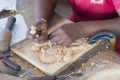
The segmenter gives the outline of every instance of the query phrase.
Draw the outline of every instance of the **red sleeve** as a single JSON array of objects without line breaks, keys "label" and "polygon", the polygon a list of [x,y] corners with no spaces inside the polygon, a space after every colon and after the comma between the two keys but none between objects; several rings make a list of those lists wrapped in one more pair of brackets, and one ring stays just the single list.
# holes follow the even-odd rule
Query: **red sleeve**
[{"label": "red sleeve", "polygon": [[113,0],[113,3],[116,9],[120,9],[120,0]]}]

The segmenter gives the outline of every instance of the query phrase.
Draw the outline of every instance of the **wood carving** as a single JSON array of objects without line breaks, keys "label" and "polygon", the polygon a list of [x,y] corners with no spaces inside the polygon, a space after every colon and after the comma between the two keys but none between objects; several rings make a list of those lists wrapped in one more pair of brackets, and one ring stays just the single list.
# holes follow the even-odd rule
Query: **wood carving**
[{"label": "wood carving", "polygon": [[83,38],[81,39],[79,39],[72,43],[71,45],[67,46],[63,46],[57,45],[54,43],[52,43],[49,41],[45,43],[40,44],[34,43],[33,43],[31,47],[31,51],[35,52],[39,52],[40,62],[44,63],[45,64],[51,64],[57,62],[68,62],[73,61],[71,60],[75,57],[74,56],[78,55],[76,54],[82,51],[82,50],[86,49],[91,45],[87,45],[86,42],[87,39]]}]

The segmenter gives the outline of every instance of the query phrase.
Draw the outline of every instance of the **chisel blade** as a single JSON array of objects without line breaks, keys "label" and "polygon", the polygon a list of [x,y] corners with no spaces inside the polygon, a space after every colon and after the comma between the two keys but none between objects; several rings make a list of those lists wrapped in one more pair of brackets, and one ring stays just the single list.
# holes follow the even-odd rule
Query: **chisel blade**
[{"label": "chisel blade", "polygon": [[34,75],[29,71],[23,68],[21,68],[20,71],[30,76],[30,77],[34,77]]}]

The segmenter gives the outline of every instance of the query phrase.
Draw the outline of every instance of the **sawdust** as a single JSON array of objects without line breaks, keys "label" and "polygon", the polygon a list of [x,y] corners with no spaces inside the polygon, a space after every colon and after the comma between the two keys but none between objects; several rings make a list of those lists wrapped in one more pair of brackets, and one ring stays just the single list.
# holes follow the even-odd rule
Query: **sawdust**
[{"label": "sawdust", "polygon": [[86,43],[87,39],[83,38],[81,39],[79,39],[74,42],[68,46],[61,46],[54,43],[51,43],[50,41],[40,44],[33,43],[31,49],[32,52],[40,52],[39,56],[40,58],[40,62],[41,62],[45,64],[52,64],[56,62],[69,62],[73,60],[76,55],[77,57],[77,53],[78,53],[85,50],[86,49],[87,49],[93,45],[87,45]]}]

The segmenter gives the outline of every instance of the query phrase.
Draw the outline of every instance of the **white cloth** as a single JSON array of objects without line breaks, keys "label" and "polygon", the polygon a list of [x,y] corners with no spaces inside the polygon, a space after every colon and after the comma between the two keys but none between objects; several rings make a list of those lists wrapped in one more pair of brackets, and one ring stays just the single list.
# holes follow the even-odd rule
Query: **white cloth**
[{"label": "white cloth", "polygon": [[[14,27],[13,25],[12,36],[11,45],[12,45],[21,41],[25,39],[26,39],[26,34],[28,30],[28,29],[25,23],[23,16],[19,14],[18,14],[14,17],[16,17],[16,21]],[[4,29],[6,24],[7,24],[7,19],[9,18],[3,18],[5,19],[0,19],[0,31],[2,31]]]},{"label": "white cloth", "polygon": [[16,10],[16,0],[0,0],[0,12],[2,12],[4,10]]}]

